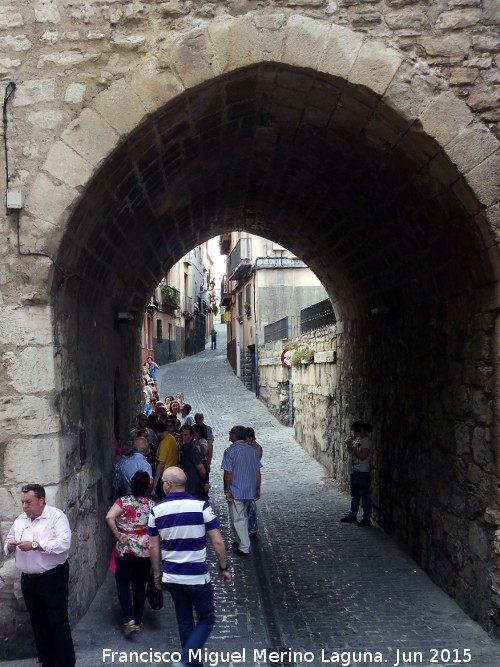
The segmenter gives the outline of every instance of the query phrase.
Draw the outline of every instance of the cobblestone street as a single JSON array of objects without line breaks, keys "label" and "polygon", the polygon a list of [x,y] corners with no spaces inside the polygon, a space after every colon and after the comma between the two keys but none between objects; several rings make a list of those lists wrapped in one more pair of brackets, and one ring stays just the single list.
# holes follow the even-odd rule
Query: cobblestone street
[{"label": "cobblestone street", "polygon": [[[355,525],[338,523],[348,507],[348,496],[340,493],[323,468],[306,454],[293,438],[293,430],[280,425],[233,374],[225,357],[224,327],[219,326],[218,348],[161,368],[159,374],[160,397],[183,390],[186,402],[205,414],[205,421],[213,427],[215,439],[211,481],[211,501],[219,518],[230,553],[230,543],[220,467],[223,450],[228,444],[228,428],[237,423],[252,425],[263,448],[262,497],[258,503],[259,533],[248,560],[229,555],[234,582],[230,587],[215,583],[217,622],[206,649],[216,652],[205,664],[246,665],[370,665],[374,664],[438,666],[468,664],[474,667],[494,667],[500,663],[500,648],[377,527],[358,529]],[[176,651],[179,645],[173,611],[167,594],[163,611],[153,612],[146,602],[145,629],[130,642],[121,637],[120,617],[112,575],[108,577],[91,608],[74,630],[78,667],[92,667],[103,663],[103,648],[115,651]],[[286,651],[279,663],[266,661],[264,649]],[[228,660],[227,652],[238,652],[247,651],[244,660]],[[33,659],[1,664],[35,666]],[[147,658],[127,664],[159,664]]]}]

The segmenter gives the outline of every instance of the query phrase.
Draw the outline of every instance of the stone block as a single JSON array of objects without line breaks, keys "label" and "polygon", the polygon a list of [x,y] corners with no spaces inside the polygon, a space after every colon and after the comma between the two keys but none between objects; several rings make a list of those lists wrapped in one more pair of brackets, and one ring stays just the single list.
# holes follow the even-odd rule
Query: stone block
[{"label": "stone block", "polygon": [[18,493],[13,493],[12,490],[2,486],[0,489],[0,502],[1,512],[0,519],[10,521],[16,518],[20,514],[22,509],[20,503]]},{"label": "stone block", "polygon": [[465,174],[485,160],[489,156],[500,148],[500,143],[483,124],[478,123],[469,126],[447,145],[446,150],[447,154],[461,172]]},{"label": "stone block", "polygon": [[115,82],[106,90],[97,95],[93,102],[93,106],[112,128],[121,134],[126,134],[132,131],[143,120],[147,113],[146,109],[142,102],[125,80],[123,79]]},{"label": "stone block", "polygon": [[83,101],[86,89],[86,85],[79,83],[72,83],[67,86],[65,93],[64,102],[71,104],[78,104]]},{"label": "stone block", "polygon": [[59,126],[63,121],[63,115],[61,111],[51,110],[46,111],[38,111],[29,113],[26,118],[28,123],[38,130],[52,130]]},{"label": "stone block", "polygon": [[492,409],[491,402],[481,389],[472,390],[471,402],[470,407],[473,415],[479,424],[486,425],[491,425],[492,419]]},{"label": "stone block", "polygon": [[146,37],[141,34],[133,34],[125,36],[115,35],[112,38],[111,43],[114,49],[118,51],[129,52],[136,50],[143,46],[146,41]]},{"label": "stone block", "polygon": [[159,5],[160,12],[162,16],[170,18],[176,18],[182,15],[187,13],[189,10],[184,0],[156,0]]},{"label": "stone block", "polygon": [[293,16],[288,19],[286,30],[282,62],[301,67],[316,69],[324,52],[329,31],[329,26],[301,16]]},{"label": "stone block", "polygon": [[3,306],[0,321],[0,339],[4,345],[24,346],[29,345],[47,345],[48,341],[52,341],[52,331],[51,314],[50,309],[46,306],[27,306],[23,307],[15,306]]},{"label": "stone block", "polygon": [[473,116],[467,105],[450,92],[444,92],[434,99],[419,117],[425,132],[438,141],[441,146],[445,146],[466,128],[471,123]]},{"label": "stone block", "polygon": [[53,101],[55,98],[55,79],[39,79],[37,80],[28,80],[20,83],[18,86],[12,99],[12,107],[18,107],[27,106],[40,103],[40,102]]},{"label": "stone block", "polygon": [[13,51],[17,52],[24,51],[28,51],[32,45],[30,40],[23,34],[18,35],[8,35],[0,38],[0,52],[6,53],[8,51]]},{"label": "stone block", "polygon": [[388,48],[381,42],[372,41],[364,43],[359,52],[357,58],[349,75],[348,79],[351,83],[356,84],[363,85],[379,95],[383,95],[401,65],[402,57],[395,49]]},{"label": "stone block", "polygon": [[184,91],[183,86],[175,76],[168,72],[160,73],[156,71],[152,67],[147,69],[135,70],[126,77],[127,82],[149,112],[155,111]]},{"label": "stone block", "polygon": [[465,178],[480,202],[486,206],[491,206],[499,201],[500,197],[500,150],[497,151],[484,160],[467,174]]},{"label": "stone block", "polygon": [[251,17],[243,17],[223,22],[214,22],[209,26],[208,31],[217,59],[221,72],[226,72],[264,61],[279,61],[285,32],[274,29],[257,28]]},{"label": "stone block", "polygon": [[482,331],[479,331],[472,336],[471,343],[471,354],[473,359],[477,361],[491,361],[492,345],[491,337]]},{"label": "stone block", "polygon": [[470,36],[463,34],[447,35],[446,39],[439,37],[432,37],[424,36],[418,39],[418,43],[424,50],[428,56],[436,56],[446,58],[460,58],[464,57],[468,54],[470,46]]},{"label": "stone block", "polygon": [[[46,31],[41,35],[40,40],[40,42],[48,44],[56,44],[59,40],[59,33],[56,31]],[[70,37],[65,37],[70,40]]]},{"label": "stone block", "polygon": [[215,53],[206,30],[195,30],[183,36],[173,47],[171,53],[171,57],[172,65],[175,69],[184,85],[187,87],[192,87],[207,80],[219,75],[221,72]]},{"label": "stone block", "polygon": [[100,115],[91,109],[84,109],[78,118],[69,125],[62,135],[62,140],[88,161],[95,166],[105,159],[116,146],[120,137],[113,128],[108,125]]},{"label": "stone block", "polygon": [[78,197],[78,192],[64,184],[54,185],[45,174],[39,173],[36,178],[32,188],[27,197],[25,209],[42,220],[54,224],[59,223],[64,213]]},{"label": "stone block", "polygon": [[37,63],[37,68],[40,69],[52,64],[61,67],[70,67],[82,63],[84,60],[84,56],[81,52],[65,51],[63,52],[41,55]]},{"label": "stone block", "polygon": [[361,48],[363,41],[363,36],[346,27],[334,25],[330,28],[325,44],[325,48],[319,62],[319,69],[324,72],[346,79],[347,79],[355,62]]},{"label": "stone block", "polygon": [[485,429],[481,427],[477,427],[473,429],[472,444],[472,454],[474,462],[479,465],[482,466],[488,465],[492,461],[493,455],[491,442],[489,438],[489,429]]},{"label": "stone block", "polygon": [[24,21],[21,13],[16,11],[16,7],[12,6],[7,6],[1,7],[0,5],[0,30],[5,29],[18,27],[24,25]]},{"label": "stone block", "polygon": [[49,23],[56,24],[60,23],[61,19],[56,0],[36,0],[34,4],[35,22],[40,23]]},{"label": "stone block", "polygon": [[438,18],[435,25],[436,29],[445,31],[450,30],[454,30],[472,27],[481,20],[481,9],[468,8],[466,9],[458,9],[442,13]]},{"label": "stone block", "polygon": [[454,430],[457,453],[459,457],[469,454],[471,447],[471,442],[469,430],[468,426],[464,423],[457,423]]},{"label": "stone block", "polygon": [[482,208],[475,194],[464,177],[452,186],[451,190],[453,193],[461,203],[469,215],[476,215],[480,212]]},{"label": "stone block", "polygon": [[[53,403],[48,394],[52,388],[46,387],[47,397],[42,397],[26,395],[11,397],[1,397],[0,402],[0,420],[2,424],[2,432],[4,437],[19,437],[21,423],[22,425],[22,433],[26,438],[59,432],[60,426],[59,417],[55,411]],[[20,458],[25,460],[24,454]]]},{"label": "stone block", "polygon": [[15,69],[21,66],[21,61],[17,59],[4,58],[0,58],[0,77],[6,77]]},{"label": "stone block", "polygon": [[[18,484],[28,483],[36,479],[39,484],[58,484],[61,480],[59,454],[59,442],[57,437],[52,438],[14,439],[7,444],[4,457],[4,475],[7,483]],[[23,451],[22,457],[18,454]]]},{"label": "stone block", "polygon": [[45,171],[73,188],[86,185],[89,181],[93,172],[93,167],[89,163],[63,142],[59,141],[51,146],[43,167]]},{"label": "stone block", "polygon": [[424,29],[428,24],[428,18],[426,12],[421,9],[412,7],[412,8],[401,9],[400,11],[394,12],[386,15],[384,20],[391,30],[404,30],[419,31]]},{"label": "stone block", "polygon": [[[15,353],[9,351],[3,355],[3,362],[6,375],[10,380],[11,386],[20,393],[42,393],[46,391],[50,388],[54,388],[56,384],[54,366],[54,348],[50,347],[28,347]],[[27,372],[20,372],[20,368],[30,370]]]}]

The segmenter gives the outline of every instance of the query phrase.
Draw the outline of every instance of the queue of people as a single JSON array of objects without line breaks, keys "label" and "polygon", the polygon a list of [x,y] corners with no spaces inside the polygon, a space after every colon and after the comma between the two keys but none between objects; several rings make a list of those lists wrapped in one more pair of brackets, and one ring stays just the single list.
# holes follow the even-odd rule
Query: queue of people
[{"label": "queue of people", "polygon": [[[155,589],[168,591],[174,603],[182,649],[180,661],[171,665],[201,667],[202,663],[191,656],[205,644],[215,622],[213,592],[206,560],[206,536],[210,539],[219,565],[218,580],[226,584],[231,581],[225,545],[219,529],[219,522],[208,500],[213,453],[214,433],[201,412],[194,413],[181,392],[154,403],[148,414],[140,412],[115,464],[112,481],[116,499],[104,518],[115,539],[114,560],[117,595],[122,612],[124,636],[129,637],[141,630],[148,578],[152,576]],[[44,487],[30,483],[21,489],[22,513],[15,521],[4,544],[5,554],[16,554],[16,564],[22,572],[21,588],[32,624],[39,661],[51,667],[74,667],[75,657],[68,617],[68,554],[72,537],[65,513],[46,504]],[[228,433],[230,445],[225,449],[221,464],[233,553],[239,557],[249,557],[252,537],[258,534],[257,505],[261,490],[262,449],[252,428],[236,425]],[[370,466],[372,448],[370,424],[358,420],[352,427],[353,437],[346,440],[351,478],[351,510],[341,521],[362,527],[371,525]],[[357,519],[361,502],[363,510],[362,520]]]},{"label": "queue of people", "polygon": [[[218,521],[208,501],[213,453],[214,432],[201,412],[195,412],[180,391],[154,402],[148,413],[140,412],[113,470],[113,485],[117,498],[106,516],[106,521],[116,540],[115,556],[117,593],[123,616],[123,631],[127,638],[141,630],[146,584],[151,570],[156,588],[170,592],[176,612],[182,649],[182,659],[179,665],[200,665],[189,652],[203,646],[213,626],[215,618],[212,589],[206,563],[206,535],[210,539],[219,563],[219,580],[226,583],[231,581],[224,543],[220,534]],[[229,522],[233,539],[232,549],[235,556],[249,556],[251,537],[257,534],[257,511],[255,503],[260,496],[262,446],[256,442],[254,429],[236,425],[229,433],[230,446],[225,450],[222,464],[225,496],[228,503]],[[193,537],[187,552],[185,540],[192,533]]]}]

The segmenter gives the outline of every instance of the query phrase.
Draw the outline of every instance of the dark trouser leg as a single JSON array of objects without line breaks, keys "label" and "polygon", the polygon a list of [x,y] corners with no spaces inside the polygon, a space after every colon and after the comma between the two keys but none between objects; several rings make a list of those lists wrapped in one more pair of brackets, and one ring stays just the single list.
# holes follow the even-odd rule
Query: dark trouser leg
[{"label": "dark trouser leg", "polygon": [[356,481],[355,473],[351,473],[350,480],[351,505],[350,513],[354,516],[357,516],[359,509],[360,501],[360,497],[359,488]]},{"label": "dark trouser leg", "polygon": [[126,623],[132,620],[137,620],[133,618],[132,599],[130,587],[132,579],[133,569],[133,556],[130,554],[125,554],[122,556],[116,558],[116,572],[115,576],[118,598],[122,611],[125,624]]},{"label": "dark trouser leg", "polygon": [[[73,667],[75,663],[75,655],[68,615],[68,598],[69,566],[67,562],[43,574],[35,577],[22,576],[22,588],[28,608],[32,622],[39,657],[44,665],[52,665],[56,667]],[[41,637],[40,632],[44,632],[45,636]],[[33,624],[34,616],[38,617]],[[44,618],[43,624],[39,618]]]},{"label": "dark trouser leg", "polygon": [[29,614],[34,635],[38,658],[39,662],[47,665],[52,664],[53,656],[50,626],[49,626],[47,614],[41,611],[42,602],[37,592],[36,580],[23,573],[21,576],[21,588],[24,600]]},{"label": "dark trouser leg", "polygon": [[[190,659],[190,655],[202,648],[209,636],[215,622],[215,617],[212,585],[209,583],[200,585],[194,585],[166,584],[165,587],[171,595],[175,606],[182,648],[182,662],[195,667],[202,667],[202,659]],[[196,611],[197,621],[195,625],[193,614],[193,606]]]},{"label": "dark trouser leg", "polygon": [[363,507],[363,518],[370,519],[372,511],[372,506],[370,494],[370,472],[364,472],[354,471],[351,475],[351,494],[352,498],[351,505],[351,513],[356,515],[359,509],[360,500],[362,501]]},{"label": "dark trouser leg", "polygon": [[146,596],[146,587],[151,565],[149,558],[136,556],[132,556],[134,559],[132,584],[133,606],[133,617],[137,625],[141,625]]}]

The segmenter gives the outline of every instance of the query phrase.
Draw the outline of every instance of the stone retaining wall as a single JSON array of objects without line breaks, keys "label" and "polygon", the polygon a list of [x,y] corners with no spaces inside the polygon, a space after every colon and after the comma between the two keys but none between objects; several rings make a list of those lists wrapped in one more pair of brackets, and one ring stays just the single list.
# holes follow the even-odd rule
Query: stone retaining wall
[{"label": "stone retaining wall", "polygon": [[[308,347],[315,350],[314,363],[292,368],[295,437],[299,443],[328,470],[343,490],[348,487],[347,457],[344,442],[353,420],[362,419],[372,423],[374,447],[372,482],[374,515],[384,529],[395,538],[444,590],[475,618],[496,633],[500,617],[498,599],[494,592],[491,599],[490,581],[495,575],[495,526],[499,516],[491,505],[496,481],[493,405],[495,396],[492,370],[496,314],[480,313],[471,318],[467,327],[458,331],[448,330],[445,323],[420,329],[408,319],[400,330],[390,314],[374,317],[371,321],[339,322],[333,327],[313,332],[293,341],[298,348]],[[259,348],[260,397],[268,408],[283,423],[287,423],[287,370],[280,364],[280,352],[290,341],[278,341]]]}]

